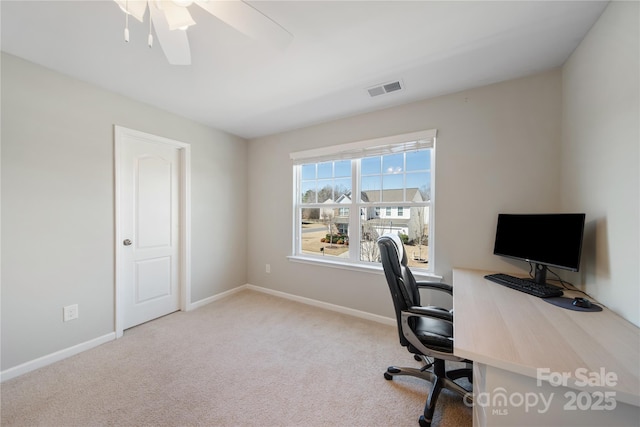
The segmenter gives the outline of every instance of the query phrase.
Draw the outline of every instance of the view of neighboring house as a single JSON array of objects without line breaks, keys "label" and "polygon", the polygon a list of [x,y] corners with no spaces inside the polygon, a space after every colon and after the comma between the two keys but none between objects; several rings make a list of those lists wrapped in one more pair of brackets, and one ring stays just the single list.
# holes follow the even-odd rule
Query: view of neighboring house
[{"label": "view of neighboring house", "polygon": [[[372,206],[360,209],[361,224],[364,230],[375,231],[373,238],[389,232],[408,235],[408,241],[419,241],[422,236],[423,240],[428,234],[429,214],[429,206],[403,206],[401,201],[420,203],[425,201],[422,194],[418,188],[406,188],[406,197],[402,189],[362,191],[360,202],[365,203],[371,203]],[[326,208],[321,210],[321,218],[331,218],[339,233],[348,235],[349,207],[342,208]],[[340,196],[336,201],[328,200],[324,203],[331,204],[343,204],[350,206],[352,193],[349,192]],[[397,206],[388,205],[392,200],[400,202]]]}]

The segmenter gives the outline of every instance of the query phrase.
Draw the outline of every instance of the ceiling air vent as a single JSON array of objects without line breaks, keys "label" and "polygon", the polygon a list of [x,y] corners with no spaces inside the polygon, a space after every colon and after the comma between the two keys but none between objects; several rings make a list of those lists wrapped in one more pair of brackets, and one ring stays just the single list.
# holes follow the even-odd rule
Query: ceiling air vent
[{"label": "ceiling air vent", "polygon": [[374,97],[385,94],[398,91],[403,89],[403,85],[401,80],[396,80],[398,81],[394,81],[374,86],[367,89],[368,92],[371,97]]}]

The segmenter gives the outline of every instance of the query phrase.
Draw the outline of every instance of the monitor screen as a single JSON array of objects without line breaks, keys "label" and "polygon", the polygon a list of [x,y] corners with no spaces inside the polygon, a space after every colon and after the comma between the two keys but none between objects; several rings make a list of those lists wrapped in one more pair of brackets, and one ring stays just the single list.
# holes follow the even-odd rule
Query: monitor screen
[{"label": "monitor screen", "polygon": [[573,271],[578,271],[580,262],[585,217],[584,213],[570,213],[568,214],[499,214],[498,218],[494,250],[494,254],[526,261],[547,266],[551,266]]}]

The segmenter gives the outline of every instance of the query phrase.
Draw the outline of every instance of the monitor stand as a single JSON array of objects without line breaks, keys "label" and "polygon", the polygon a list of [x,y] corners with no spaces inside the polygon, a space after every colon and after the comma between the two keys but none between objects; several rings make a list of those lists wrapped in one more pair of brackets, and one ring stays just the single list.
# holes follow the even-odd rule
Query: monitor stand
[{"label": "monitor stand", "polygon": [[534,265],[535,271],[535,275],[533,281],[538,285],[544,287],[556,288],[557,289],[564,290],[564,288],[559,286],[553,285],[546,282],[547,272],[548,270],[546,265],[535,263]]},{"label": "monitor stand", "polygon": [[543,286],[547,286],[546,280],[547,272],[547,267],[544,265],[537,263],[535,263],[535,276],[534,280],[538,285]]}]

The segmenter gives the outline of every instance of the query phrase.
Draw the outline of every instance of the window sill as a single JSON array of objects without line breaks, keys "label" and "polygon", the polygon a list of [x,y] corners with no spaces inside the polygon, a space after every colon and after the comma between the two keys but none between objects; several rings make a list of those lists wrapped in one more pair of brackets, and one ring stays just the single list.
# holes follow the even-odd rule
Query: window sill
[{"label": "window sill", "polygon": [[[290,261],[294,262],[324,266],[328,267],[353,271],[377,274],[384,274],[382,266],[380,265],[358,264],[343,262],[331,259],[322,259],[313,257],[309,257],[297,255],[287,256]],[[437,281],[441,281],[442,277],[434,274],[430,272],[417,270],[415,269],[411,271],[417,280]]]}]

